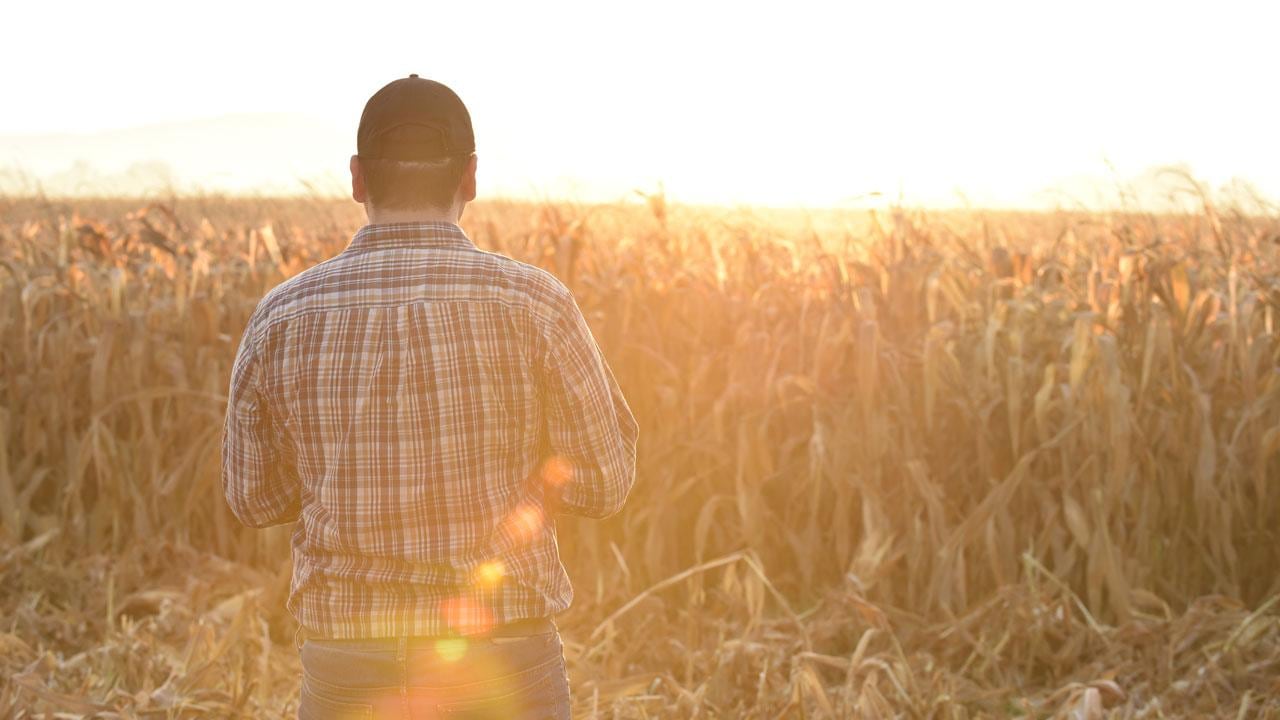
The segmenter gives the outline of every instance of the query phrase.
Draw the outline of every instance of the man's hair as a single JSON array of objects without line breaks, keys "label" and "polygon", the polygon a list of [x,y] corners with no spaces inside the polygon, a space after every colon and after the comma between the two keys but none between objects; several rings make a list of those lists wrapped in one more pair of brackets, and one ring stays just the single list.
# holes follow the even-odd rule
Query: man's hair
[{"label": "man's hair", "polygon": [[392,210],[412,210],[426,207],[446,209],[452,206],[454,197],[470,158],[468,154],[427,161],[407,161],[360,157],[360,164],[364,177],[369,202],[375,207]]}]

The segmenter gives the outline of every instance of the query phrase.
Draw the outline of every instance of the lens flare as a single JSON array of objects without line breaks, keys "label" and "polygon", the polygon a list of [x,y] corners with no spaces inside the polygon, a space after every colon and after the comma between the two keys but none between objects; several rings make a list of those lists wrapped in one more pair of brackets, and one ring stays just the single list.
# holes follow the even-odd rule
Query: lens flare
[{"label": "lens flare", "polygon": [[543,511],[537,506],[526,504],[520,506],[507,517],[504,523],[506,531],[518,540],[525,541],[530,540],[540,532],[543,526],[544,517]]},{"label": "lens flare", "polygon": [[493,629],[493,618],[488,609],[468,598],[459,596],[450,598],[441,602],[440,611],[441,616],[450,630],[461,635],[476,635],[486,633]]},{"label": "lens flare", "polygon": [[436,640],[434,648],[439,657],[447,662],[455,662],[464,656],[468,648],[468,641],[464,638],[443,638]]},{"label": "lens flare", "polygon": [[474,574],[476,584],[486,587],[491,587],[497,585],[505,575],[505,565],[499,560],[493,560],[484,563],[477,567]]},{"label": "lens flare", "polygon": [[541,473],[544,484],[557,488],[562,487],[572,480],[573,474],[573,466],[569,460],[560,456],[552,456],[544,462]]}]

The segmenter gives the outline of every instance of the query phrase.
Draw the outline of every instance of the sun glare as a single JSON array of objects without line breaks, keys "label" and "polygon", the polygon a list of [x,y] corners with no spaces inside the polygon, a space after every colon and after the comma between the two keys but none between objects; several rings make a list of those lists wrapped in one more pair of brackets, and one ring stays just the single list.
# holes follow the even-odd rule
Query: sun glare
[{"label": "sun glare", "polygon": [[[59,27],[58,45],[87,53],[49,53],[41,33],[15,33],[0,49],[8,68],[40,64],[6,79],[8,96],[27,99],[0,117],[0,162],[70,192],[125,190],[167,183],[208,189],[347,192],[346,166],[360,109],[372,90],[390,79],[418,71],[455,88],[471,108],[481,161],[481,195],[611,201],[662,185],[673,198],[690,203],[844,206],[894,200],[933,205],[1041,205],[1138,178],[1153,168],[1183,164],[1212,185],[1243,177],[1273,197],[1280,196],[1280,145],[1271,140],[1275,106],[1266,73],[1280,5],[1217,2],[1212,9],[1167,3],[1083,1],[1070,7],[1015,2],[844,4],[800,1],[779,12],[710,3],[658,5],[620,17],[603,5],[565,0],[533,6],[503,5],[501,23],[486,23],[496,10],[470,3],[424,6],[403,2],[387,6],[402,19],[357,54],[329,52],[339,38],[348,43],[349,14],[307,9],[308,31],[281,35],[260,30],[297,19],[288,4],[239,4],[256,19],[248,28],[235,10],[200,18],[205,33],[145,32],[149,42],[120,45],[98,29],[120,11],[117,5],[84,6],[79,24],[59,24],[57,3],[20,3],[11,8],[11,27]],[[309,57],[307,69],[263,67],[260,56],[222,52],[223,37],[275,46],[282,56]],[[428,45],[418,41],[423,27],[486,27],[485,33],[436,33]],[[138,20],[167,18],[159,3],[141,2]],[[50,92],[56,78],[77,77],[76,92]],[[1229,115],[1205,95],[1232,99]],[[156,56],[183,57],[182,63],[155,63]]]}]

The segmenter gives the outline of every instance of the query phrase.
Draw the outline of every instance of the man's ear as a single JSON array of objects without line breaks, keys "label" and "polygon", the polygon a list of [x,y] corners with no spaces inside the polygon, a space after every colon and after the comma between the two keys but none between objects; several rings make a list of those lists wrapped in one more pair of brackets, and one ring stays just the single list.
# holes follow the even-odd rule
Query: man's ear
[{"label": "man's ear", "polygon": [[358,155],[352,155],[349,164],[351,176],[352,188],[352,196],[355,201],[362,204],[366,203],[368,198],[367,189],[363,172]]},{"label": "man's ear", "polygon": [[477,186],[476,177],[478,160],[476,155],[472,154],[469,158],[467,166],[462,175],[458,191],[459,195],[458,200],[464,203],[473,201],[477,194]]}]

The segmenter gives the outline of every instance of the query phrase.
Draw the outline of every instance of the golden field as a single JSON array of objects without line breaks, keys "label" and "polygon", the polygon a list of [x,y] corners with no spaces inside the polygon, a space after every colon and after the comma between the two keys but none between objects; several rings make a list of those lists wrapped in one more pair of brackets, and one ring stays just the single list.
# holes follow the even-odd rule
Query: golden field
[{"label": "golden field", "polygon": [[[638,482],[625,511],[604,523],[560,521],[561,552],[578,591],[574,608],[560,619],[579,718],[1021,717],[1280,718],[1280,218],[1214,209],[1184,215],[1053,213],[753,212],[671,206],[654,196],[644,205],[478,204],[462,222],[478,246],[549,268],[573,289],[641,424]],[[288,529],[241,529],[222,502],[218,457],[227,378],[241,331],[256,302],[274,283],[342,250],[363,217],[350,201],[188,198],[159,201],[0,199],[0,717],[280,717],[293,713],[300,672],[287,613]]]}]

